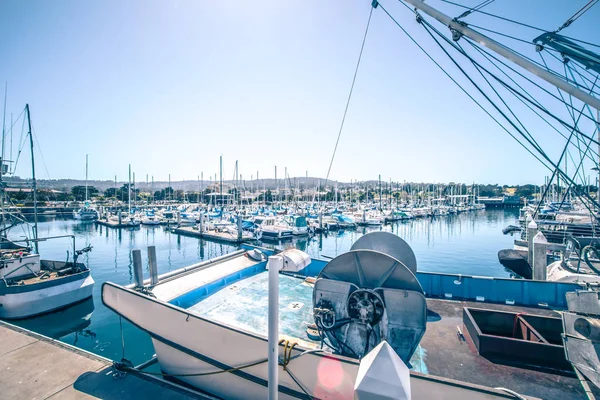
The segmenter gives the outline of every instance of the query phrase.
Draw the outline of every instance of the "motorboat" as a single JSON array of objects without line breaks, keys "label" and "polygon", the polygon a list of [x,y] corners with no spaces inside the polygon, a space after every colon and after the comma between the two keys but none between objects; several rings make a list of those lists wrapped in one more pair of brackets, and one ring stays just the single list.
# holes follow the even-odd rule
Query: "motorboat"
[{"label": "motorboat", "polygon": [[[91,245],[81,250],[75,250],[74,236],[67,236],[73,239],[74,261],[55,261],[41,259],[39,255],[30,248],[5,239],[0,242],[0,318],[17,319],[29,317],[63,308],[91,297],[94,281],[89,270],[83,263],[77,262],[77,257],[82,254],[91,250]],[[60,237],[42,239],[44,240],[53,239]]]},{"label": "motorboat", "polygon": [[147,226],[156,226],[161,224],[161,222],[159,218],[155,215],[154,211],[147,211],[144,217],[141,218],[141,224]]},{"label": "motorboat", "polygon": [[92,221],[98,219],[98,211],[90,207],[83,207],[78,210],[74,212],[74,218],[75,218],[82,221]]},{"label": "motorboat", "polygon": [[268,239],[277,240],[290,239],[293,235],[293,230],[290,226],[278,223],[275,217],[267,216],[259,216],[254,218],[254,222],[259,228],[263,239],[270,240]]},{"label": "motorboat", "polygon": [[285,221],[289,226],[292,230],[292,234],[295,236],[304,236],[310,234],[310,229],[307,222],[307,218],[305,216],[292,215],[285,217]]}]

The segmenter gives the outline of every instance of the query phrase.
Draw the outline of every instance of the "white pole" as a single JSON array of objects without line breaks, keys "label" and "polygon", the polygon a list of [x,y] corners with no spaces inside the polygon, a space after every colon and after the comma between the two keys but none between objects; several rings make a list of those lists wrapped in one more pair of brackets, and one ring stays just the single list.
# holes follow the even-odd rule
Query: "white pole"
[{"label": "white pole", "polygon": [[280,256],[270,256],[268,261],[269,279],[268,285],[269,289],[268,294],[268,374],[268,400],[278,400],[278,369],[279,325],[279,272],[283,267],[283,258]]},{"label": "white pole", "polygon": [[566,92],[594,108],[600,111],[600,99],[593,96],[577,88],[544,69],[539,67],[511,50],[507,47],[472,29],[458,22],[434,8],[428,5],[422,0],[404,0],[409,4],[429,15],[448,27],[468,37],[502,56]]}]

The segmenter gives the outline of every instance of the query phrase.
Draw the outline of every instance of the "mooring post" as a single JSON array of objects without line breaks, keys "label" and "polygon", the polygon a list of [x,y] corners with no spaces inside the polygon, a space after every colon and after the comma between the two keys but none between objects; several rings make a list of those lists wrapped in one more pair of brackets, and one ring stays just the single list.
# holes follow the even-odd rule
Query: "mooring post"
[{"label": "mooring post", "polygon": [[533,239],[533,276],[534,280],[545,281],[547,277],[547,256],[548,242],[546,238],[542,232],[538,232]]},{"label": "mooring post", "polygon": [[242,240],[243,235],[242,224],[242,219],[240,214],[238,212],[237,217],[237,238],[240,243]]},{"label": "mooring post", "polygon": [[141,250],[132,250],[133,265],[134,273],[134,280],[137,288],[143,287],[143,280],[144,282],[141,254]]},{"label": "mooring post", "polygon": [[278,400],[278,358],[279,336],[279,272],[283,267],[283,258],[280,256],[269,256],[267,267],[269,271],[268,280],[268,371],[268,400]]},{"label": "mooring post", "polygon": [[528,217],[527,221],[529,221],[526,228],[527,229],[528,253],[528,261],[529,265],[533,268],[533,240],[538,231],[538,228],[536,222]]},{"label": "mooring post", "polygon": [[153,286],[157,285],[159,283],[158,276],[158,271],[156,253],[156,248],[153,244],[153,246],[148,246],[148,259],[150,272],[151,284]]}]

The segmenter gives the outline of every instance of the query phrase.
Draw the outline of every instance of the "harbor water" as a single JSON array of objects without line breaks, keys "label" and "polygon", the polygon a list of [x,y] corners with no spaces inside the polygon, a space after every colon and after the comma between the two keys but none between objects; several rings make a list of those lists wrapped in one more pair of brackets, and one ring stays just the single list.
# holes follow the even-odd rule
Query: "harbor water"
[{"label": "harbor water", "polygon": [[[50,219],[39,222],[39,237],[66,235],[75,235],[78,250],[88,245],[94,246],[92,252],[84,254],[82,259],[90,268],[96,282],[92,299],[60,311],[35,318],[10,322],[116,361],[124,357],[137,364],[149,359],[154,353],[150,339],[147,334],[120,318],[101,303],[101,287],[103,282],[110,281],[120,284],[130,284],[133,280],[131,249],[141,249],[146,277],[149,277],[146,248],[151,245],[156,246],[158,267],[160,274],[234,251],[236,246],[176,235],[161,226],[151,227],[142,226],[136,229],[114,229],[70,219]],[[517,221],[518,209],[497,209],[400,222],[378,228],[358,228],[354,230],[342,230],[281,243],[256,243],[262,246],[282,248],[293,246],[306,252],[313,258],[333,257],[348,250],[360,236],[375,229],[390,231],[397,234],[408,242],[416,254],[419,271],[425,271],[499,277],[510,277],[509,272],[498,263],[497,253],[500,249],[512,247],[513,237],[502,235],[502,228]],[[69,239],[56,239],[40,243],[40,253],[44,259],[64,260],[72,249]],[[12,238],[18,239],[20,227],[12,229]]]}]

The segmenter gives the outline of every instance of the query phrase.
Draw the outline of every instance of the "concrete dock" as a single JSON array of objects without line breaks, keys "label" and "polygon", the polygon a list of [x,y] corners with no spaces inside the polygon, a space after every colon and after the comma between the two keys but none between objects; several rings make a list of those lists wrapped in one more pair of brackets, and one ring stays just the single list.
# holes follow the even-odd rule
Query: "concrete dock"
[{"label": "concrete dock", "polygon": [[209,399],[211,398],[151,376],[130,372],[121,377],[115,374],[111,361],[68,345],[0,321],[0,391],[2,399],[135,399],[143,398],[178,399]]}]

